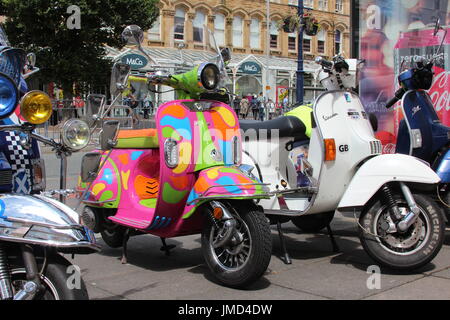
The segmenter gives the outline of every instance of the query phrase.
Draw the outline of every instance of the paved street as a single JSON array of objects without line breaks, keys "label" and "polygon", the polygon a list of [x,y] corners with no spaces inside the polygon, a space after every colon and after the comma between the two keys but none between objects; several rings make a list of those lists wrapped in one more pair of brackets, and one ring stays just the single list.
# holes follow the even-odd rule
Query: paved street
[{"label": "paved street", "polygon": [[[332,224],[341,253],[332,253],[330,240],[326,234],[303,234],[291,223],[284,225],[288,246],[292,259],[292,265],[285,265],[279,258],[281,252],[279,239],[274,227],[272,231],[273,245],[272,260],[265,276],[247,290],[237,290],[226,288],[214,283],[203,260],[199,236],[191,236],[167,240],[169,244],[176,244],[176,248],[169,257],[160,251],[160,239],[147,235],[131,238],[129,244],[129,264],[123,266],[120,261],[121,250],[108,248],[100,239],[103,249],[101,253],[87,256],[76,256],[74,263],[80,266],[84,280],[87,285],[91,299],[217,299],[242,300],[281,299],[285,300],[300,299],[450,299],[450,232],[448,230],[444,247],[432,263],[414,273],[404,274],[382,269],[381,282],[381,289],[368,289],[367,282],[369,275],[366,269],[374,263],[363,250],[357,237],[357,229],[352,218],[336,217]],[[57,185],[58,164],[51,154],[45,154],[49,188]],[[69,162],[69,187],[74,186],[80,165],[81,155],[74,155]]]}]

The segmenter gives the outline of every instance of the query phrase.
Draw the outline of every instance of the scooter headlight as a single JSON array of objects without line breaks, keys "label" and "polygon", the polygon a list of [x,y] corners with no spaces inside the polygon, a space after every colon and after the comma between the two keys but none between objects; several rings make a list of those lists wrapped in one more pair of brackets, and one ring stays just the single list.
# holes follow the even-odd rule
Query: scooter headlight
[{"label": "scooter headlight", "polygon": [[198,71],[200,84],[206,89],[208,90],[212,90],[214,89],[218,86],[220,78],[220,72],[218,68],[215,64],[211,63],[205,63],[200,66]]},{"label": "scooter headlight", "polygon": [[0,119],[8,117],[14,110],[18,104],[19,96],[17,87],[13,81],[7,76],[3,74],[0,74]]},{"label": "scooter headlight", "polygon": [[62,132],[62,140],[65,146],[75,151],[81,150],[87,146],[90,140],[91,135],[90,133],[90,129],[86,122],[76,119],[71,119],[66,122],[63,127]]},{"label": "scooter headlight", "polygon": [[28,122],[37,125],[45,123],[50,117],[52,113],[52,105],[50,97],[45,93],[41,91],[31,91],[25,95],[22,99],[20,103],[20,109],[22,117]]},{"label": "scooter headlight", "polygon": [[170,138],[165,141],[164,146],[164,153],[166,165],[170,168],[174,168],[178,165],[179,161],[179,149],[177,141],[175,141],[175,140]]}]

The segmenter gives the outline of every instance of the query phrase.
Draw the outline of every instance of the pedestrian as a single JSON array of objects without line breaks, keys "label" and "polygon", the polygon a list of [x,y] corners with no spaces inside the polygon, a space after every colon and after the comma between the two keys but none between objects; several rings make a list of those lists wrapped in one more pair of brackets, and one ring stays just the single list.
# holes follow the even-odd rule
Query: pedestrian
[{"label": "pedestrian", "polygon": [[275,104],[272,100],[273,99],[269,99],[268,102],[268,108],[269,116],[269,120],[273,119],[275,116],[276,111]]},{"label": "pedestrian", "polygon": [[84,100],[79,96],[81,95],[77,95],[77,96],[73,98],[73,105],[75,109],[75,114],[77,118],[83,118],[84,114],[84,109],[85,105]]},{"label": "pedestrian", "polygon": [[235,96],[233,102],[233,106],[236,114],[239,118],[240,110],[240,104],[241,100],[239,96]]},{"label": "pedestrian", "polygon": [[150,98],[148,97],[146,97],[145,101],[144,99],[143,113],[144,119],[149,119],[149,114],[152,114],[153,112],[153,104]]},{"label": "pedestrian", "polygon": [[288,96],[286,95],[283,100],[282,104],[283,110],[283,112],[288,112],[288,108],[289,102]]},{"label": "pedestrian", "polygon": [[251,98],[250,104],[252,111],[253,115],[253,119],[256,120],[258,119],[259,108],[258,106],[257,99],[256,95],[252,95]]},{"label": "pedestrian", "polygon": [[261,91],[257,99],[258,111],[259,119],[260,121],[264,121],[265,113],[265,108],[266,106],[265,99],[262,92]]},{"label": "pedestrian", "polygon": [[249,100],[244,96],[243,96],[240,102],[240,111],[241,117],[242,119],[246,119],[247,115],[249,111]]}]

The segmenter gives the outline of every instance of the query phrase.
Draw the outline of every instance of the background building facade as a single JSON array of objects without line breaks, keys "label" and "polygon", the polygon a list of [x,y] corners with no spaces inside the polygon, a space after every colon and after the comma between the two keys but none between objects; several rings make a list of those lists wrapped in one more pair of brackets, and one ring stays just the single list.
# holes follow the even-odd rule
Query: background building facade
[{"label": "background building facade", "polygon": [[[298,0],[271,0],[269,4],[269,18],[267,18],[267,0],[160,0],[160,16],[153,26],[146,34],[144,45],[150,56],[159,62],[170,61],[181,65],[173,71],[181,71],[182,67],[200,60],[205,49],[206,43],[204,26],[213,31],[219,47],[227,47],[231,49],[233,59],[230,64],[231,91],[240,96],[261,93],[276,102],[281,102],[283,96],[289,93],[291,102],[296,100],[294,87],[297,67],[298,48],[297,34],[284,32],[281,27],[284,18],[290,15],[296,15]],[[311,9],[305,9],[321,24],[317,36],[304,35],[303,50],[305,77],[305,101],[311,101],[317,94],[319,89],[314,87],[313,74],[318,67],[313,61],[318,55],[328,59],[341,52],[345,57],[350,58],[350,0],[304,0],[304,6]],[[166,95],[157,99],[163,101],[172,98]],[[117,57],[122,57],[119,52]]]}]

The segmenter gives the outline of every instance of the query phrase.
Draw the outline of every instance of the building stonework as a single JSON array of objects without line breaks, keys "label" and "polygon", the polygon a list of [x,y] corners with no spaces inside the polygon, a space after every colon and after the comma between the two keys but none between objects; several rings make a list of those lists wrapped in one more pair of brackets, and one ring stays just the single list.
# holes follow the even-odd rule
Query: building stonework
[{"label": "building stonework", "polygon": [[[215,18],[218,13],[225,17],[224,46],[231,48],[234,53],[262,55],[267,54],[267,33],[266,0],[205,0],[201,1],[189,0],[160,0],[160,18],[159,39],[148,39],[146,43],[148,47],[175,47],[177,43],[174,39],[174,30],[176,9],[181,9],[186,13],[184,25],[184,37],[183,41],[187,49],[203,49],[203,44],[194,42],[193,26],[196,12],[201,11],[206,18],[205,22],[210,30],[214,30]],[[310,52],[304,52],[304,59],[311,60],[318,55],[330,58],[335,54],[335,43],[336,31],[340,31],[342,51],[345,57],[350,57],[350,0],[342,0],[342,9],[338,14],[336,8],[336,0],[312,0],[304,2],[306,7],[312,4],[313,10],[308,10],[318,21],[325,33],[325,45],[320,53],[318,49],[318,36],[313,36],[310,40]],[[270,21],[279,22],[288,15],[296,13],[297,7],[288,3],[297,3],[297,0],[271,0],[270,5]],[[277,48],[270,48],[270,55],[280,57],[297,58],[297,49],[289,46],[289,35],[281,30],[278,30]],[[252,17],[260,21],[259,27],[260,43],[259,48],[251,48],[250,41],[250,34]],[[242,46],[233,46],[233,17],[240,17],[242,21]],[[318,9],[325,6],[327,11]]]}]

